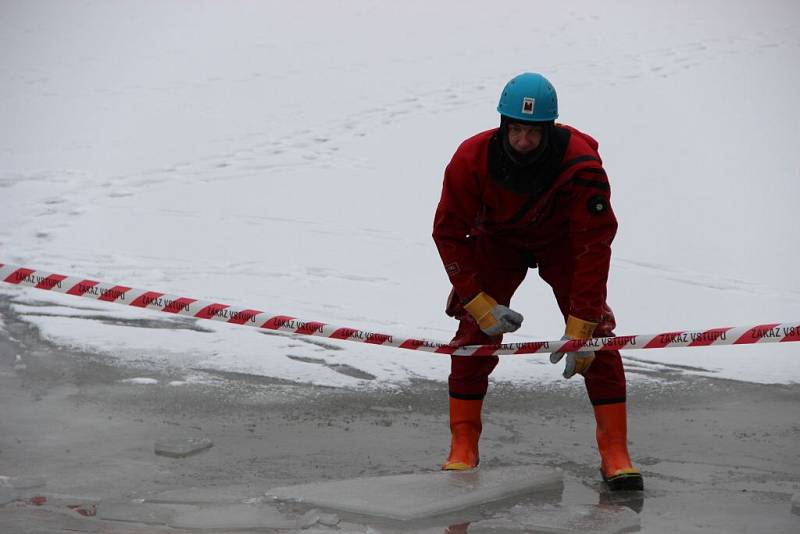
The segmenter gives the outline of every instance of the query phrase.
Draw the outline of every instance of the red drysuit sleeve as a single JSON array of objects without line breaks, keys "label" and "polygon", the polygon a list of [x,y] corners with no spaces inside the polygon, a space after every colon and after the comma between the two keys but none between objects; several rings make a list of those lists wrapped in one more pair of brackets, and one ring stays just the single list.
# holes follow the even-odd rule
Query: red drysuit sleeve
[{"label": "red drysuit sleeve", "polygon": [[569,222],[569,236],[575,267],[570,296],[570,314],[585,321],[600,322],[607,293],[607,284],[611,254],[611,244],[616,233],[618,224],[610,203],[610,186],[605,172],[601,167],[579,170],[572,179],[572,191]]},{"label": "red drysuit sleeve", "polygon": [[450,280],[458,296],[463,300],[469,298],[481,290],[477,277],[477,268],[468,236],[481,206],[479,177],[470,164],[468,158],[464,157],[459,149],[445,170],[441,197],[435,215],[432,235]]}]

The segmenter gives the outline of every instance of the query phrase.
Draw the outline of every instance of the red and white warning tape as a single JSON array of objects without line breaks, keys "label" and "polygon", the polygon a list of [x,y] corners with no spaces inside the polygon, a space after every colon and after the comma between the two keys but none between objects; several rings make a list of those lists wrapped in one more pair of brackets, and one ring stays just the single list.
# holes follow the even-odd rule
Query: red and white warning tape
[{"label": "red and white warning tape", "polygon": [[273,315],[258,310],[211,302],[58,274],[12,265],[0,263],[0,278],[3,282],[108,302],[180,315],[302,335],[309,335],[421,351],[462,356],[518,355],[524,354],[579,351],[651,349],[800,341],[800,323],[773,323],[754,326],[718,328],[704,331],[678,331],[647,335],[631,335],[567,341],[546,341],[458,347],[436,341],[408,338],[309,321],[286,315]]}]

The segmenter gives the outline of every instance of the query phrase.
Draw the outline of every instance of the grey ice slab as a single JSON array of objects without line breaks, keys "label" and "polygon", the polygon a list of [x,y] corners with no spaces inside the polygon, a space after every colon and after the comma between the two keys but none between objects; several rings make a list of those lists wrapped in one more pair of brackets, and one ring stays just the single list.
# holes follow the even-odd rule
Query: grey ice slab
[{"label": "grey ice slab", "polygon": [[97,504],[97,517],[104,520],[130,522],[156,525],[165,525],[171,520],[175,510],[172,508],[155,504],[130,502],[104,501]]},{"label": "grey ice slab", "polygon": [[794,495],[791,502],[792,508],[792,513],[799,515],[800,515],[800,493],[796,494],[794,494]]},{"label": "grey ice slab", "polygon": [[247,486],[242,485],[238,486],[195,487],[183,488],[165,491],[146,499],[146,502],[154,503],[183,504],[227,504],[242,503],[250,499],[256,499],[263,496],[263,491]]},{"label": "grey ice slab", "polygon": [[284,500],[293,500],[337,510],[403,520],[416,519],[451,512],[518,495],[554,489],[562,485],[562,471],[538,466],[528,465],[460,472],[439,471],[428,473],[373,477],[273,488],[266,494]]},{"label": "grey ice slab", "polygon": [[534,531],[538,533],[581,534],[588,532],[600,534],[619,534],[640,531],[640,517],[634,512],[626,507],[610,505],[571,505],[567,506],[557,505],[519,505],[514,507],[503,517],[471,523],[469,530],[469,534],[495,534]]},{"label": "grey ice slab", "polygon": [[265,529],[300,529],[307,528],[315,524],[318,519],[318,515],[312,511],[298,518],[292,518],[283,514],[273,506],[261,504],[256,505],[242,504],[196,507],[177,512],[168,525],[174,528],[205,530]]},{"label": "grey ice slab", "polygon": [[177,438],[173,439],[164,439],[160,440],[155,443],[155,454],[165,456],[176,458],[183,458],[200,452],[213,446],[211,440],[204,438]]}]

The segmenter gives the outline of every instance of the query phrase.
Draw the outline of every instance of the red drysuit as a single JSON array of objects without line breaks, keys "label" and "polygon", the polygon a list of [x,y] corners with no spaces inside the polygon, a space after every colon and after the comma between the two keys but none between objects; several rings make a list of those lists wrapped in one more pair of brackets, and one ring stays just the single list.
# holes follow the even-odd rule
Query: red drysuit
[{"label": "red drysuit", "polygon": [[[540,277],[551,286],[562,314],[598,323],[594,336],[601,337],[613,335],[615,324],[613,313],[606,303],[606,287],[611,253],[610,246],[617,229],[617,221],[610,204],[610,186],[593,138],[567,125],[555,125],[569,139],[556,177],[550,186],[538,195],[528,195],[502,187],[489,174],[489,143],[497,129],[483,132],[462,142],[446,169],[441,198],[435,215],[433,237],[453,287],[446,312],[461,321],[452,343],[459,345],[499,343],[503,336],[489,337],[481,331],[474,319],[463,309],[463,304],[482,290],[506,306],[531,267],[538,267]],[[587,390],[593,405],[625,401],[625,379],[619,351],[597,351],[595,360],[585,376]],[[482,399],[486,394],[489,375],[499,360],[495,357],[453,357],[449,382],[450,396],[464,399]]]}]

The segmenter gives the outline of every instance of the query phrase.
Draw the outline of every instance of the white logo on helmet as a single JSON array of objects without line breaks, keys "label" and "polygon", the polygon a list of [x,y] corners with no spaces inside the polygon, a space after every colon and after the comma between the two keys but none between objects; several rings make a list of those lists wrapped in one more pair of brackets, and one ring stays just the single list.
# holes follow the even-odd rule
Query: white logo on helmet
[{"label": "white logo on helmet", "polygon": [[533,115],[534,111],[535,99],[531,97],[524,97],[523,99],[521,112],[524,114]]}]

